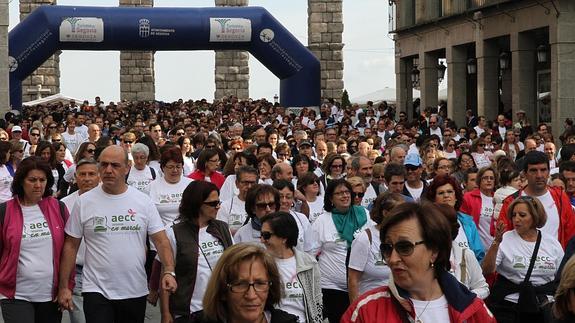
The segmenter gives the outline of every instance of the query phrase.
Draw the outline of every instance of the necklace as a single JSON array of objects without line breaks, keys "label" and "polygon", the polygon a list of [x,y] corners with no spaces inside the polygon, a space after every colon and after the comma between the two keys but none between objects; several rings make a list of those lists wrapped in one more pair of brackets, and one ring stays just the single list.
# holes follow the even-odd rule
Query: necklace
[{"label": "necklace", "polygon": [[423,315],[431,301],[430,299],[426,304],[422,312],[421,312],[418,316],[416,312],[416,316],[415,321],[417,323],[423,323],[422,319],[421,321],[421,316]]}]

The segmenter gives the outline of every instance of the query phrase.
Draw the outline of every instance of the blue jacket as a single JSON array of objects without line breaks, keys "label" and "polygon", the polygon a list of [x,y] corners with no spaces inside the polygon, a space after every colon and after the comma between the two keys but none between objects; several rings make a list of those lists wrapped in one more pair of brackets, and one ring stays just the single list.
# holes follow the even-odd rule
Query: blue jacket
[{"label": "blue jacket", "polygon": [[480,264],[485,255],[485,251],[478,232],[477,227],[471,216],[461,212],[457,212],[457,216],[460,223],[461,223],[469,244],[470,249],[474,252],[476,258]]}]

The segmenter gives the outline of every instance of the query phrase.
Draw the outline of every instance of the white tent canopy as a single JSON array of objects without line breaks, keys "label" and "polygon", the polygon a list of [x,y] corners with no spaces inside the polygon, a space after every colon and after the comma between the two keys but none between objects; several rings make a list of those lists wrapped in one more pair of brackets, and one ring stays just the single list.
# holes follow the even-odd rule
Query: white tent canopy
[{"label": "white tent canopy", "polygon": [[31,101],[25,102],[24,101],[23,106],[33,106],[42,104],[43,105],[47,105],[57,103],[67,104],[71,101],[73,100],[78,103],[84,102],[83,101],[83,100],[63,95],[63,94],[59,93],[57,94],[56,94],[39,99]]},{"label": "white tent canopy", "polygon": [[[364,104],[368,101],[371,101],[377,104],[383,101],[387,101],[389,103],[396,103],[396,89],[387,87],[385,88],[353,99],[350,101],[353,103]],[[443,88],[438,90],[438,100],[447,100],[447,88]],[[414,99],[419,98],[420,96],[420,91],[414,89],[412,94]]]}]

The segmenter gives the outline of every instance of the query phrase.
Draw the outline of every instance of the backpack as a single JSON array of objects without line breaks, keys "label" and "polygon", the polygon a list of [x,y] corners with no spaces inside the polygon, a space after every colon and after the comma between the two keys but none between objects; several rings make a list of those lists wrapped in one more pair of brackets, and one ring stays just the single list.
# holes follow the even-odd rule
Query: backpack
[{"label": "backpack", "polygon": [[[156,173],[155,168],[147,166],[149,167],[152,178],[152,180],[155,180],[156,178]],[[125,178],[126,181],[126,183],[129,177],[130,172],[128,172]]]}]

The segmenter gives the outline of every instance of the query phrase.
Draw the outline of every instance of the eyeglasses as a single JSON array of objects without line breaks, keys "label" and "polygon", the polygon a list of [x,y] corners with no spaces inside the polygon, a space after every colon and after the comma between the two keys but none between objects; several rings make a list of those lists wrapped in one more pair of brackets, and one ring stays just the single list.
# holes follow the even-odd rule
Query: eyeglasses
[{"label": "eyeglasses", "polygon": [[215,145],[208,145],[207,144],[206,149],[214,149],[215,147]]},{"label": "eyeglasses", "polygon": [[270,239],[274,234],[271,232],[265,231],[261,231],[261,238],[266,241]]},{"label": "eyeglasses", "polygon": [[207,205],[211,207],[215,207],[213,208],[220,206],[221,202],[222,201],[218,200],[216,201],[204,202],[203,204]]},{"label": "eyeglasses", "polygon": [[341,168],[344,166],[341,164],[337,165],[333,164],[332,163],[331,168]]},{"label": "eyeglasses", "polygon": [[251,283],[250,283],[246,281],[239,281],[241,282],[232,283],[228,283],[227,285],[230,291],[236,293],[246,293],[251,288],[249,287],[253,287],[256,292],[267,292],[272,284],[272,282],[270,281],[258,281]]},{"label": "eyeglasses", "polygon": [[178,171],[182,170],[183,166],[181,165],[165,165],[167,166],[163,166],[168,170],[170,171],[174,170],[178,170]]},{"label": "eyeglasses", "polygon": [[333,195],[336,196],[351,195],[351,192],[348,190],[343,190],[345,191],[334,192]]},{"label": "eyeglasses", "polygon": [[87,149],[86,151],[91,154],[95,153],[95,149]]},{"label": "eyeglasses", "polygon": [[407,240],[400,240],[394,244],[390,243],[381,243],[380,250],[384,258],[390,258],[393,250],[394,250],[401,256],[406,257],[412,255],[414,250],[416,246],[424,243],[425,241],[423,240],[413,243]]},{"label": "eyeglasses", "polygon": [[365,194],[366,193],[361,192],[354,192],[354,196],[356,197],[363,198]]},{"label": "eyeglasses", "polygon": [[478,147],[485,147],[485,144],[478,144]]},{"label": "eyeglasses", "polygon": [[49,126],[50,129],[55,129],[58,127],[54,125],[53,126]]},{"label": "eyeglasses", "polygon": [[275,201],[274,202],[264,203],[266,202],[257,203],[255,204],[258,209],[262,210],[266,210],[268,208],[272,210],[275,209],[276,204]]},{"label": "eyeglasses", "polygon": [[53,142],[60,142],[63,140],[59,139],[52,139]]},{"label": "eyeglasses", "polygon": [[40,136],[40,134],[38,133],[31,133],[30,136]]},{"label": "eyeglasses", "polygon": [[133,144],[133,141],[128,141],[124,140],[123,142],[126,144]]}]

